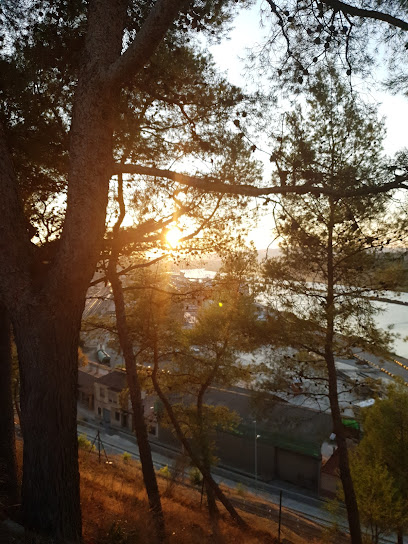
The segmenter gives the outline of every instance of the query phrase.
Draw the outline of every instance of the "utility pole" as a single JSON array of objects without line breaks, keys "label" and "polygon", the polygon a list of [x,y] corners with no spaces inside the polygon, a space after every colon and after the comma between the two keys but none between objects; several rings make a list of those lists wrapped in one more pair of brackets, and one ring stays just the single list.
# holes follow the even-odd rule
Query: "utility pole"
[{"label": "utility pole", "polygon": [[257,460],[258,462],[257,455],[257,439],[261,436],[257,434],[257,421],[255,420],[253,421],[254,425],[254,464],[255,482],[255,486],[257,487],[258,473],[258,469]]},{"label": "utility pole", "polygon": [[95,442],[97,442],[98,450],[98,460],[100,464],[101,462],[101,450],[103,450],[103,452],[106,458],[106,464],[112,464],[111,460],[110,462],[109,460],[104,447],[102,440],[100,436],[100,431],[98,430],[96,435],[90,447],[89,452],[91,452],[92,451],[95,444]]},{"label": "utility pole", "polygon": [[278,544],[282,543],[281,542],[281,523],[282,505],[282,490],[280,490],[279,505],[279,512],[278,531]]}]

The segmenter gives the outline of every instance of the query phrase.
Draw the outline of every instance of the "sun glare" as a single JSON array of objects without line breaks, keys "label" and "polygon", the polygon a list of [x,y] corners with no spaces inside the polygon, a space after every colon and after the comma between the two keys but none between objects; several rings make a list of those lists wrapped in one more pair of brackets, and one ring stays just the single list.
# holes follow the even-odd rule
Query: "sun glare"
[{"label": "sun glare", "polygon": [[183,234],[179,228],[177,227],[172,227],[167,231],[166,236],[166,240],[169,245],[173,250],[177,247],[180,240],[183,236]]}]

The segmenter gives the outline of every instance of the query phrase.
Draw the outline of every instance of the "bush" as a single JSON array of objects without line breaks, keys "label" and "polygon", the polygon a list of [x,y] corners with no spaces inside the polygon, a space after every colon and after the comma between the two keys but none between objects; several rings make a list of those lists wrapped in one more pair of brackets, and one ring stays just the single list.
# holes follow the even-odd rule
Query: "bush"
[{"label": "bush", "polygon": [[125,451],[122,456],[123,461],[124,463],[128,463],[131,459],[131,454],[129,454],[129,453]]},{"label": "bush", "polygon": [[169,465],[165,465],[165,466],[160,468],[158,472],[160,475],[166,478],[171,478],[172,475],[170,470],[168,466]]},{"label": "bush", "polygon": [[[78,447],[89,451],[91,448],[91,443],[87,438],[85,434],[80,434],[78,437]],[[95,449],[95,447],[93,444],[92,446],[92,451],[96,450]]]},{"label": "bush", "polygon": [[201,473],[197,467],[193,467],[195,468],[192,468],[189,475],[190,481],[191,484],[197,486],[201,485],[203,481],[203,477]]}]

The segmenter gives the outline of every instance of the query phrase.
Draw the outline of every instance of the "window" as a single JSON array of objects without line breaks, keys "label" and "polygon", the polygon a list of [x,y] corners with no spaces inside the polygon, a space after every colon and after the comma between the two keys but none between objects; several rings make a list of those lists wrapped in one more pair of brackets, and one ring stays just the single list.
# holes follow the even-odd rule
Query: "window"
[{"label": "window", "polygon": [[102,387],[100,387],[100,396],[101,398],[105,398],[105,389]]},{"label": "window", "polygon": [[115,414],[115,419],[116,421],[120,421],[120,413],[116,411]]},{"label": "window", "polygon": [[100,407],[98,407],[98,415],[101,416],[102,412]]},{"label": "window", "polygon": [[158,436],[157,435],[156,425],[152,424],[149,424],[148,427],[148,433],[154,436]]}]

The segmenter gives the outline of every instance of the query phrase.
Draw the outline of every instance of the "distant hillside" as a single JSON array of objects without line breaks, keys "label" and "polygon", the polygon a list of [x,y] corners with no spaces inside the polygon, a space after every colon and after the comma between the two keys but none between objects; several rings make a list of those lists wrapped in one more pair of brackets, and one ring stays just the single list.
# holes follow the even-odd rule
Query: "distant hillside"
[{"label": "distant hillside", "polygon": [[[216,272],[221,268],[222,260],[218,255],[214,254],[213,255],[209,255],[203,258],[196,258],[184,259],[179,261],[178,266],[175,265],[175,268],[182,269],[191,268],[195,269],[199,268],[203,268],[207,270]],[[258,261],[260,262],[268,256],[268,258],[273,258],[277,256],[281,253],[280,249],[263,249],[258,251]]]}]

